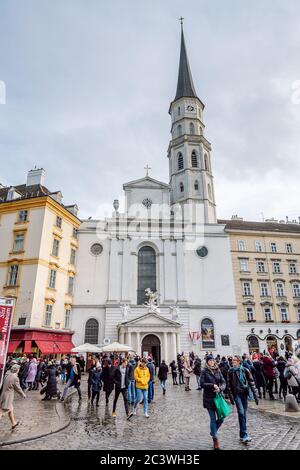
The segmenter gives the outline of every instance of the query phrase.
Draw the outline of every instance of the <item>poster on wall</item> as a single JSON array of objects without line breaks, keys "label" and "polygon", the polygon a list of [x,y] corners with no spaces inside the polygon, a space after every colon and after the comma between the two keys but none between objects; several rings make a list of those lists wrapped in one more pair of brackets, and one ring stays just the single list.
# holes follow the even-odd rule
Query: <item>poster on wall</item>
[{"label": "poster on wall", "polygon": [[1,387],[3,380],[4,371],[6,362],[6,358],[9,341],[12,322],[13,311],[14,301],[13,299],[5,298],[0,297],[0,387]]},{"label": "poster on wall", "polygon": [[202,348],[210,349],[214,349],[215,347],[215,340],[214,327],[213,322],[209,319],[205,318],[201,323],[201,328],[202,344]]}]

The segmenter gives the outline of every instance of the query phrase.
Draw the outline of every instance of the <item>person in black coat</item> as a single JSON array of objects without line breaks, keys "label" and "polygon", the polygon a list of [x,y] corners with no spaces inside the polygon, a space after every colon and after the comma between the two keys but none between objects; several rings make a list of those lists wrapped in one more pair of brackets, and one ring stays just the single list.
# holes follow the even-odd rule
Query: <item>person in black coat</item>
[{"label": "person in black coat", "polygon": [[45,393],[45,398],[44,396],[43,400],[51,400],[52,397],[56,397],[59,398],[60,396],[60,392],[58,391],[57,384],[57,378],[59,374],[55,364],[51,363],[47,366],[46,373],[47,382],[46,387],[41,390],[41,393]]},{"label": "person in black coat", "polygon": [[35,380],[33,385],[32,390],[39,390],[39,386],[41,382],[43,374],[46,369],[46,365],[43,359],[40,359],[37,368],[37,372],[35,378]]},{"label": "person in black coat", "polygon": [[81,370],[80,365],[76,362],[76,358],[71,356],[69,364],[66,367],[66,378],[67,382],[63,392],[63,395],[61,399],[63,401],[65,398],[70,387],[74,386],[78,393],[79,399],[80,402],[82,398],[82,396],[80,387],[81,379]]},{"label": "person in black coat", "polygon": [[97,362],[95,358],[93,358],[91,362],[90,366],[88,370],[88,398],[90,401],[92,393],[92,375],[95,368],[96,368]]},{"label": "person in black coat", "polygon": [[203,390],[203,407],[207,409],[210,419],[210,433],[213,439],[213,445],[216,450],[220,448],[217,433],[223,422],[223,419],[220,419],[217,414],[214,400],[217,392],[222,392],[225,390],[226,384],[225,380],[213,356],[211,355],[207,355],[206,360],[206,365],[202,371],[200,379],[201,387]]},{"label": "person in black coat", "polygon": [[197,390],[201,390],[201,386],[200,379],[202,366],[201,365],[201,360],[197,355],[194,362],[193,371],[196,377],[198,387]]},{"label": "person in black coat", "polygon": [[280,383],[279,392],[279,398],[281,399],[283,395],[284,402],[286,399],[288,388],[288,382],[286,378],[284,376],[284,372],[287,362],[282,356],[280,356],[277,361],[276,365],[279,372],[279,379]]},{"label": "person in black coat", "polygon": [[179,385],[184,384],[185,384],[184,377],[184,361],[182,356],[178,355],[177,358],[177,363],[179,375]]},{"label": "person in black coat", "polygon": [[102,388],[101,373],[101,367],[99,361],[96,366],[91,369],[91,374],[90,372],[91,378],[90,377],[91,386],[90,384],[91,390],[91,404],[93,405],[94,400],[96,397],[96,407],[99,407],[99,404],[100,392]]},{"label": "person in black coat", "polygon": [[113,377],[115,368],[113,367],[110,359],[105,359],[103,362],[103,367],[101,377],[101,379],[103,383],[104,384],[103,389],[105,392],[106,405],[108,405],[109,401],[109,397],[112,392],[114,389],[114,379]]},{"label": "person in black coat", "polygon": [[133,416],[129,414],[128,399],[128,393],[129,379],[130,367],[126,358],[121,359],[121,365],[115,368],[114,368],[112,377],[115,385],[115,395],[113,405],[113,409],[112,416],[116,418],[116,407],[118,399],[120,394],[122,394],[124,402],[125,410],[127,417]]},{"label": "person in black coat", "polygon": [[26,382],[26,378],[28,373],[30,363],[29,358],[24,358],[26,359],[23,359],[21,364],[18,376],[20,380],[20,385],[22,389],[22,390],[26,390],[27,386]]},{"label": "person in black coat", "polygon": [[165,395],[166,391],[166,383],[168,376],[169,369],[166,363],[165,364],[165,360],[162,360],[161,364],[159,368],[158,374],[158,378],[160,382],[161,387],[163,390],[163,395]]},{"label": "person in black coat", "polygon": [[[257,354],[253,354],[253,368],[255,369],[255,373],[254,378],[256,387],[258,391],[258,395],[261,400],[262,397],[265,398],[266,394],[266,379],[265,379],[263,363],[262,361]],[[262,396],[261,389],[263,393],[263,395]]]},{"label": "person in black coat", "polygon": [[177,368],[175,360],[173,360],[170,364],[171,374],[172,372],[173,385],[179,385],[177,381]]}]

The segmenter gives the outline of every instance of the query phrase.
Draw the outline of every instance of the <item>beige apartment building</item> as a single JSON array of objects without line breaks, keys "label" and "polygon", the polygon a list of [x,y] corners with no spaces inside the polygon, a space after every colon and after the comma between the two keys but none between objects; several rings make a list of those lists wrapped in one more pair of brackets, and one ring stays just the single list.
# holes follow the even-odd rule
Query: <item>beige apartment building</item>
[{"label": "beige apartment building", "polygon": [[15,307],[9,352],[52,354],[68,353],[72,347],[71,314],[73,298],[73,288],[76,272],[75,268],[76,254],[78,247],[77,232],[80,222],[77,216],[77,205],[67,206],[62,203],[61,191],[51,192],[44,185],[45,173],[43,169],[35,169],[28,172],[26,184],[10,187],[0,186],[0,296],[15,298]]},{"label": "beige apartment building", "polygon": [[254,222],[246,221],[234,215],[231,220],[220,220],[219,223],[226,224],[226,230],[230,237],[230,242],[237,306],[239,320],[241,348],[243,352],[249,352],[269,350],[275,350],[282,354],[287,350],[291,350],[300,332],[300,224],[296,221],[278,221],[271,219],[264,222]]}]

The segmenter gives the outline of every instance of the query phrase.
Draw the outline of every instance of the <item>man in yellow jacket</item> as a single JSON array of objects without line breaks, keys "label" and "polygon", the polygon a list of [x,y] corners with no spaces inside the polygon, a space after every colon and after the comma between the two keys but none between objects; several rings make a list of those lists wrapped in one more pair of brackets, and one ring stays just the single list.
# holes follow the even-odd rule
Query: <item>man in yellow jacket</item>
[{"label": "man in yellow jacket", "polygon": [[148,385],[150,378],[150,373],[148,368],[146,359],[143,358],[140,362],[135,369],[134,373],[134,377],[136,385],[136,392],[137,390],[136,398],[134,403],[134,407],[133,414],[136,415],[137,413],[137,407],[139,403],[143,400],[144,413],[146,418],[149,418],[148,411]]}]

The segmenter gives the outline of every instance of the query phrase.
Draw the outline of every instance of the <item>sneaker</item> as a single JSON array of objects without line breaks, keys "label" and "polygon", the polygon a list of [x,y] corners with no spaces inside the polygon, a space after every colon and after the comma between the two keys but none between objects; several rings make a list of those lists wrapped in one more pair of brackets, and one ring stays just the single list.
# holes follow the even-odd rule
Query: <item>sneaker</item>
[{"label": "sneaker", "polygon": [[127,419],[128,421],[134,414],[135,413],[131,412],[129,414],[128,412]]},{"label": "sneaker", "polygon": [[116,417],[116,412],[112,412],[112,417]]},{"label": "sneaker", "polygon": [[247,443],[252,441],[252,438],[250,436],[246,436],[242,438],[240,438],[240,439],[242,443]]},{"label": "sneaker", "polygon": [[133,415],[136,416],[137,416],[137,411],[135,408],[133,411]]},{"label": "sneaker", "polygon": [[149,414],[147,413],[145,413],[145,417],[148,418],[149,418]]}]

